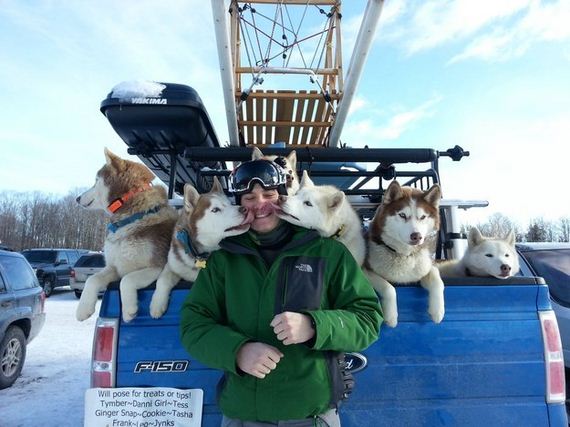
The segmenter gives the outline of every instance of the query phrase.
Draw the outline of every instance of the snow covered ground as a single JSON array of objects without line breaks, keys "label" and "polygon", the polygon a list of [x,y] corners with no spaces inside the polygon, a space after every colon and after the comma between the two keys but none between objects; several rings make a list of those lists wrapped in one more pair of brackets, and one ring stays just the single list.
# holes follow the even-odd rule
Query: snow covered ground
[{"label": "snow covered ground", "polygon": [[[45,300],[46,322],[42,330],[28,347],[26,360],[21,376],[10,389],[0,390],[0,426],[5,427],[53,426],[64,427],[78,427],[83,426],[84,394],[89,385],[89,366],[91,354],[92,339],[96,315],[83,322],[75,320],[75,309],[78,301],[68,287],[56,289],[50,298]],[[95,312],[98,313],[100,301]]]}]

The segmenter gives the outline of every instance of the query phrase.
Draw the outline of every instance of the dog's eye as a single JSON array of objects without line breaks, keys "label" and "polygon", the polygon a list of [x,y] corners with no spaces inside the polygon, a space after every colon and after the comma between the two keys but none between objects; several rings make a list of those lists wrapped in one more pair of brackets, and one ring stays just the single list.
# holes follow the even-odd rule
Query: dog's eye
[{"label": "dog's eye", "polygon": [[494,256],[491,254],[485,254],[486,257],[488,257],[492,258]]},{"label": "dog's eye", "polygon": [[509,257],[510,256],[507,252],[505,255],[505,257]]},{"label": "dog's eye", "polygon": [[424,220],[427,216],[426,215],[422,215],[419,219],[420,220]]},{"label": "dog's eye", "polygon": [[309,207],[312,207],[313,206],[311,202],[309,201],[305,201],[304,204],[305,205]]},{"label": "dog's eye", "polygon": [[404,213],[399,213],[399,217],[400,217],[404,219],[406,219],[406,214]]},{"label": "dog's eye", "polygon": [[217,207],[215,207],[212,209],[211,210],[212,213],[217,213],[221,211],[221,209]]}]

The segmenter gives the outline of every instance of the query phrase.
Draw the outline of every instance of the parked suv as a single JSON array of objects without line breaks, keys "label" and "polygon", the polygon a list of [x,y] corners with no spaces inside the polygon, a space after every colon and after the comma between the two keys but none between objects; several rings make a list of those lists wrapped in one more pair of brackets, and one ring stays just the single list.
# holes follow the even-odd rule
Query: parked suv
[{"label": "parked suv", "polygon": [[75,264],[71,270],[70,285],[71,289],[75,292],[75,297],[80,298],[86,281],[88,277],[102,270],[105,266],[105,262],[104,255],[99,252],[95,253],[90,253],[82,255]]},{"label": "parked suv", "polygon": [[0,250],[0,389],[10,387],[19,376],[24,364],[27,344],[40,332],[45,321],[44,303],[46,298],[30,265],[22,255],[18,253]]},{"label": "parked suv", "polygon": [[41,249],[28,249],[21,252],[35,271],[38,279],[44,290],[46,297],[50,296],[54,288],[69,285],[71,268],[83,253],[89,252],[87,250],[77,249],[43,248]]}]

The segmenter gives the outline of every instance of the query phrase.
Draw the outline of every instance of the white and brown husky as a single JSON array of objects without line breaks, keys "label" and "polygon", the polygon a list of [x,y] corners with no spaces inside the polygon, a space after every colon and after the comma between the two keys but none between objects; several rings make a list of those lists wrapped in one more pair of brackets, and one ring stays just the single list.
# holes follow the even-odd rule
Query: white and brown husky
[{"label": "white and brown husky", "polygon": [[484,237],[476,227],[472,227],[469,232],[467,249],[461,260],[451,260],[440,263],[437,266],[442,277],[466,277],[470,276],[493,277],[501,279],[505,279],[514,276],[519,270],[519,261],[515,246],[515,235],[512,229],[504,239],[498,238]]},{"label": "white and brown husky", "polygon": [[285,170],[287,178],[287,191],[288,195],[294,195],[298,191],[300,184],[296,168],[297,162],[297,158],[295,150],[292,150],[286,157],[282,157],[274,155],[264,155],[259,148],[255,147],[254,146],[252,154],[252,160],[265,159],[275,162]]},{"label": "white and brown husky", "polygon": [[188,281],[194,281],[200,269],[205,267],[209,253],[219,248],[220,241],[224,238],[243,233],[249,229],[252,218],[245,207],[233,205],[224,192],[217,178],[214,176],[214,183],[210,192],[200,195],[192,185],[188,184],[184,185],[184,206],[175,225],[167,263],[157,281],[156,289],[153,295],[150,307],[150,313],[152,317],[157,318],[163,315],[167,308],[171,289],[176,285],[181,278]]},{"label": "white and brown husky", "polygon": [[362,232],[362,225],[361,220],[348,201],[344,192],[335,187],[330,185],[316,186],[304,170],[299,190],[292,196],[280,196],[277,214],[280,218],[297,225],[318,231],[321,236],[336,238],[348,248],[359,265],[365,261],[366,244]]},{"label": "white and brown husky", "polygon": [[396,326],[398,317],[396,291],[392,283],[409,283],[419,281],[429,293],[429,303],[428,312],[435,323],[441,322],[444,316],[444,285],[433,259],[436,234],[439,227],[439,203],[441,198],[440,187],[436,184],[424,192],[410,187],[401,187],[397,181],[393,181],[388,187],[369,227],[368,240],[368,252],[365,264],[365,272],[374,287],[380,294],[385,323],[392,327]]},{"label": "white and brown husky", "polygon": [[99,292],[105,290],[110,282],[120,280],[120,289],[123,319],[130,322],[138,312],[137,290],[147,286],[157,279],[166,262],[172,233],[177,217],[176,211],[168,205],[166,190],[162,187],[150,185],[155,176],[147,167],[139,163],[123,159],[105,149],[106,164],[97,172],[95,185],[77,198],[77,202],[86,209],[102,209],[110,215],[110,221],[104,247],[106,266],[103,270],[88,278],[76,311],[76,318],[81,321],[90,317],[94,312]]}]

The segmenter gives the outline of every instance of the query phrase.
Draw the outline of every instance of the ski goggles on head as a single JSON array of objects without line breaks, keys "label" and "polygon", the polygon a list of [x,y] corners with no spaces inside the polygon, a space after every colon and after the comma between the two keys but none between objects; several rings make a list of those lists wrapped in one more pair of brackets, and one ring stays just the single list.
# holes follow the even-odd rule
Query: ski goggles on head
[{"label": "ski goggles on head", "polygon": [[229,190],[234,193],[238,194],[250,191],[256,183],[260,184],[264,189],[277,189],[281,186],[285,185],[287,181],[285,172],[280,166],[269,160],[260,159],[244,162],[232,171],[229,177]]}]

